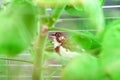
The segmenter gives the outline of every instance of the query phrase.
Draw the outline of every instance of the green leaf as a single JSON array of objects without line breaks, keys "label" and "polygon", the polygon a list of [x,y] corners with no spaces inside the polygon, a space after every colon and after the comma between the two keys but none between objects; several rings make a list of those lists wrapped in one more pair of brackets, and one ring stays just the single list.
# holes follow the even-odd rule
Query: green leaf
[{"label": "green leaf", "polygon": [[104,26],[104,20],[103,11],[99,0],[88,0],[90,1],[86,0],[82,0],[82,5],[86,14],[87,14],[88,18],[98,32],[102,31]]},{"label": "green leaf", "polygon": [[75,6],[71,6],[67,5],[65,8],[66,12],[70,14],[71,15],[76,16],[85,17],[84,11],[82,6],[80,5],[79,4],[79,9],[76,9]]},{"label": "green leaf", "polygon": [[[81,14],[81,18],[83,15],[85,17],[86,16],[85,13],[84,9],[82,5],[83,4],[78,4],[80,5],[76,4],[74,5],[67,5],[65,9],[69,14],[76,16],[80,16]],[[100,0],[101,4],[104,4],[104,0]]]},{"label": "green leaf", "polygon": [[101,62],[106,71],[110,76],[112,79],[113,80],[118,80],[120,79],[119,75],[120,77],[120,42],[119,44],[120,38],[120,20],[116,20],[118,21],[115,21],[107,26],[107,28],[104,32],[102,42],[102,51],[100,57]]},{"label": "green leaf", "polygon": [[100,0],[102,6],[103,5],[104,5],[105,0]]},{"label": "green leaf", "polygon": [[[93,25],[94,29],[95,29],[99,32],[103,30],[104,24],[104,20],[103,11],[101,5],[101,4],[99,0],[88,0],[90,1],[86,0],[81,0],[81,4],[77,5],[67,6],[66,9],[67,12],[73,15],[79,15],[81,18],[82,16],[88,18],[89,19],[91,24]],[[101,0],[102,3],[104,1],[102,0]]]},{"label": "green leaf", "polygon": [[105,74],[97,58],[94,57],[90,55],[86,54],[80,54],[82,55],[78,56],[71,60],[71,61],[62,71],[62,80],[103,80]]},{"label": "green leaf", "polygon": [[95,35],[91,34],[93,33],[87,32],[83,32],[85,33],[79,32],[73,32],[72,35],[73,36],[69,39],[75,42],[80,46],[86,50],[97,49],[95,48],[100,48],[100,46],[101,46],[99,41],[96,39]]},{"label": "green leaf", "polygon": [[33,38],[35,35],[37,28],[37,19],[36,14],[37,16],[37,12],[36,8],[37,9],[34,5],[27,1],[23,0],[13,0],[7,8],[7,9],[1,12],[0,15],[0,54],[3,53],[11,55],[13,54],[17,54],[26,49],[27,49],[27,48],[30,44],[33,39]]}]

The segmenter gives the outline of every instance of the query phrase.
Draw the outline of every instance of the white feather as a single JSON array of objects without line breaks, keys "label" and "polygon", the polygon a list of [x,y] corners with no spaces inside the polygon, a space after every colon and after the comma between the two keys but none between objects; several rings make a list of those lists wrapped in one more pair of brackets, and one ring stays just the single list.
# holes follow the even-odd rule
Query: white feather
[{"label": "white feather", "polygon": [[60,55],[64,58],[62,59],[67,59],[68,60],[76,56],[81,55],[79,53],[75,52],[71,52],[71,51],[67,49],[60,45],[62,44],[58,42],[54,36],[53,38],[53,42],[52,43],[54,44],[54,48],[58,47],[59,46]]},{"label": "white feather", "polygon": [[60,55],[65,59],[71,59],[76,56],[80,55],[80,54],[76,52],[72,52],[69,50],[61,46],[60,47]]}]

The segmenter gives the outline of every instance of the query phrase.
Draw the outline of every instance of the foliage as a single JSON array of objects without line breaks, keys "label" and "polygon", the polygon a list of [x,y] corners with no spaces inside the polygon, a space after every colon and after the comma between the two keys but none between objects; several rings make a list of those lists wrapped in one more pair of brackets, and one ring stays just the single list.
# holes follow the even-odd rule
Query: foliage
[{"label": "foliage", "polygon": [[62,80],[89,80],[87,79],[92,80],[102,80],[105,76],[104,70],[102,69],[101,65],[96,57],[92,56],[88,54],[81,54],[81,55],[74,58],[65,68],[64,70],[63,68],[63,75]]},{"label": "foliage", "polygon": [[[64,45],[64,48],[68,46],[71,51],[76,52],[81,55],[74,57],[70,60],[67,62],[63,60],[65,64],[62,70],[62,80],[95,80],[102,80],[107,78],[107,80],[119,80],[120,72],[120,57],[119,53],[120,43],[119,44],[120,38],[119,36],[120,32],[120,20],[114,21],[113,22],[106,25],[103,13],[102,4],[104,4],[104,0],[51,0],[47,1],[43,0],[11,0],[7,3],[6,0],[3,2],[4,8],[0,6],[0,54],[4,54],[11,55],[11,56],[19,54],[23,51],[29,48],[32,57],[32,61],[31,62],[27,61],[30,63],[33,63],[33,72],[32,79],[35,80],[42,80],[43,78],[42,71],[43,73],[42,66],[44,61],[54,58],[58,59],[60,61],[62,60],[61,56],[55,54],[54,52],[54,48],[51,41],[49,41],[48,37],[49,31],[62,31],[71,35],[71,36],[66,43],[68,45]],[[73,16],[81,18],[86,18],[88,23],[88,27],[92,26],[92,27],[95,31],[94,33],[88,32],[81,32],[79,31],[77,32],[70,29],[60,28],[56,27],[56,23],[61,16],[64,11]],[[45,10],[49,8],[50,8],[51,12],[49,13]],[[82,53],[79,49],[85,49]],[[77,25],[80,29],[82,25],[81,26]],[[67,43],[67,42],[71,42],[72,44]],[[77,46],[80,48],[76,49],[76,47]],[[16,60],[19,61],[23,61],[21,60]]]},{"label": "foliage", "polygon": [[116,20],[118,21],[115,21],[112,23],[108,25],[108,29],[105,31],[104,32],[104,36],[102,42],[102,51],[100,55],[100,59],[102,64],[106,71],[111,77],[113,80],[119,80],[120,72],[120,68],[119,70],[120,64],[120,55],[119,57],[120,53],[120,44],[116,42],[119,42],[120,38],[119,36],[120,30],[119,32],[120,26],[120,20]]},{"label": "foliage", "polygon": [[[12,3],[8,6],[7,6],[6,10],[1,11],[0,16],[0,22],[1,20],[0,29],[0,53],[4,53],[12,55],[13,54],[17,54],[26,49],[29,44],[30,46],[31,40],[32,42],[34,35],[35,37],[35,33],[37,29],[37,19],[36,14],[37,16],[36,7],[32,5],[33,4],[26,2],[28,1],[20,0],[22,1],[18,1],[14,2],[16,1],[10,2]],[[15,22],[16,21],[18,22]]]}]

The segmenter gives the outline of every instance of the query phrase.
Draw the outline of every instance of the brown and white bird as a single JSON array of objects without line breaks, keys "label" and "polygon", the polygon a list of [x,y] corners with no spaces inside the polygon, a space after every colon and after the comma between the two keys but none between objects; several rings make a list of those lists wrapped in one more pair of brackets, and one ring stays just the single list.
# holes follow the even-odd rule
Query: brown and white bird
[{"label": "brown and white bird", "polygon": [[54,46],[55,52],[57,53],[61,56],[62,56],[63,59],[67,59],[68,60],[74,57],[75,56],[81,55],[79,53],[71,51],[63,46],[66,39],[66,36],[61,32],[56,32],[52,34],[51,33],[50,37],[52,40],[52,42]]}]

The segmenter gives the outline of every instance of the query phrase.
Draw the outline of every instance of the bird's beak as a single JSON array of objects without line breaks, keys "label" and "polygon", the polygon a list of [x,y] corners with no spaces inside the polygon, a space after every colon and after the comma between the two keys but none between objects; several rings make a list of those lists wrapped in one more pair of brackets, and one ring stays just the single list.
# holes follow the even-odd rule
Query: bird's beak
[{"label": "bird's beak", "polygon": [[51,34],[50,33],[49,38],[53,40],[53,38],[56,36],[54,34]]}]

